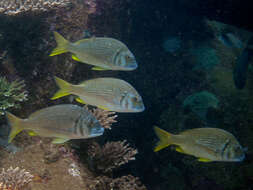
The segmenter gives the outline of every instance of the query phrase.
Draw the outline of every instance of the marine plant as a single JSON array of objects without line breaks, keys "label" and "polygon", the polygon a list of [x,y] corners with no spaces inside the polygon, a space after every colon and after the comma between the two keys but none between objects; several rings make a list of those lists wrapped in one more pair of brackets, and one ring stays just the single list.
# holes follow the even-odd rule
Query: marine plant
[{"label": "marine plant", "polygon": [[90,167],[94,170],[100,172],[107,173],[112,171],[122,165],[127,163],[132,160],[135,160],[135,155],[139,152],[135,149],[128,146],[130,145],[128,144],[125,139],[124,141],[111,142],[107,142],[102,148],[98,143],[95,142],[91,144],[88,150],[88,152]]},{"label": "marine plant", "polygon": [[5,110],[6,110],[13,107],[15,108],[19,108],[20,106],[20,104],[19,103],[27,100],[27,91],[24,90],[25,84],[23,80],[16,80],[12,82],[8,82],[6,78],[4,77],[0,77],[0,115],[3,115]]},{"label": "marine plant", "polygon": [[32,175],[24,169],[22,169],[22,170],[18,167],[15,168],[11,167],[6,170],[3,168],[1,173],[0,174],[0,189],[3,190],[20,190],[26,185],[32,181],[33,177],[33,175]]}]

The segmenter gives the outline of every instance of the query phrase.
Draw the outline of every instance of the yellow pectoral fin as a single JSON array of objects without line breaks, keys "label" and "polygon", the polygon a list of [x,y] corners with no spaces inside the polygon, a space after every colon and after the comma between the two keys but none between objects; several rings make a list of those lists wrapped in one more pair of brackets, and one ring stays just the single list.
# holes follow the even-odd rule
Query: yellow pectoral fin
[{"label": "yellow pectoral fin", "polygon": [[56,138],[51,142],[54,144],[62,144],[69,140],[69,139],[60,138]]},{"label": "yellow pectoral fin", "polygon": [[177,146],[175,150],[178,152],[183,153],[185,153],[181,147]]},{"label": "yellow pectoral fin", "polygon": [[103,106],[96,106],[99,108],[107,111],[111,111],[111,110]]},{"label": "yellow pectoral fin", "polygon": [[205,158],[198,158],[198,161],[203,162],[212,162],[212,160]]},{"label": "yellow pectoral fin", "polygon": [[107,69],[95,66],[96,67],[92,67],[92,70],[99,71],[103,71],[108,70],[110,69]]},{"label": "yellow pectoral fin", "polygon": [[77,56],[73,54],[72,57],[73,60],[81,62],[81,61]]},{"label": "yellow pectoral fin", "polygon": [[35,133],[36,132],[30,131],[27,133],[31,136],[37,136],[37,134]]},{"label": "yellow pectoral fin", "polygon": [[83,104],[85,104],[87,103],[80,98],[78,97],[74,99],[76,100],[76,101]]}]

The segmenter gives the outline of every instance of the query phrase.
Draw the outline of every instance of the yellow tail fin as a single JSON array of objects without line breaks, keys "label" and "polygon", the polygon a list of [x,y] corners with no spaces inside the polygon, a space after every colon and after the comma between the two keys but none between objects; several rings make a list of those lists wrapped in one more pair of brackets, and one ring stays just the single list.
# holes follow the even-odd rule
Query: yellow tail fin
[{"label": "yellow tail fin", "polygon": [[55,39],[57,43],[57,47],[53,50],[49,56],[53,56],[58,55],[63,53],[68,52],[68,47],[70,43],[69,41],[68,41],[62,36],[57,32],[54,32]]},{"label": "yellow tail fin", "polygon": [[154,150],[156,152],[164,148],[165,148],[171,144],[170,137],[171,139],[172,134],[167,132],[166,131],[161,129],[156,126],[155,125],[154,130],[156,134],[159,138],[160,141],[157,144]]},{"label": "yellow tail fin", "polygon": [[70,93],[70,89],[72,85],[69,83],[55,76],[54,78],[56,83],[60,89],[57,91],[51,99],[52,100],[58,99],[58,98],[69,95]]},{"label": "yellow tail fin", "polygon": [[23,120],[8,112],[6,112],[6,117],[8,121],[9,125],[11,128],[10,135],[9,133],[8,143],[11,143],[12,141],[18,133],[19,133],[24,129],[21,125],[21,123]]}]

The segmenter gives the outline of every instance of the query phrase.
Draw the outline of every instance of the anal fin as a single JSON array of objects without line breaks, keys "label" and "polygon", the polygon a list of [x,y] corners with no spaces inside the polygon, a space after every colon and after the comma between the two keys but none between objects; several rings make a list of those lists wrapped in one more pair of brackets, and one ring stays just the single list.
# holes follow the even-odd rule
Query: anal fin
[{"label": "anal fin", "polygon": [[37,136],[37,134],[35,133],[36,132],[30,131],[27,133],[31,136]]},{"label": "anal fin", "polygon": [[96,106],[99,108],[107,111],[111,111],[111,110],[103,106]]},{"label": "anal fin", "polygon": [[96,66],[91,68],[93,69],[92,70],[98,71],[102,71],[109,70],[101,67]]},{"label": "anal fin", "polygon": [[76,101],[83,104],[85,104],[87,103],[80,98],[78,97],[74,99],[76,100]]},{"label": "anal fin", "polygon": [[212,162],[212,160],[205,158],[198,158],[198,161],[203,162]]},{"label": "anal fin", "polygon": [[69,139],[60,138],[56,138],[51,142],[54,144],[62,144],[69,140]]},{"label": "anal fin", "polygon": [[184,153],[183,149],[181,147],[177,146],[175,150],[178,152],[183,153]]},{"label": "anal fin", "polygon": [[73,60],[81,62],[81,61],[77,56],[73,54],[72,57]]}]

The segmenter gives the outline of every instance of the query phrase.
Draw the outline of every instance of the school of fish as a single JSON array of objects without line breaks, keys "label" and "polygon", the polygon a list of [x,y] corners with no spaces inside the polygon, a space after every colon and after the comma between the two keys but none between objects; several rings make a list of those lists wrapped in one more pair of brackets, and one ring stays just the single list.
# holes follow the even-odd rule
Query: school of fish
[{"label": "school of fish", "polygon": [[[9,143],[13,140],[17,134],[26,129],[30,135],[37,135],[45,137],[53,137],[52,143],[63,143],[71,139],[86,139],[103,135],[104,129],[99,122],[86,108],[71,104],[64,104],[60,105],[52,106],[37,111],[33,113],[26,119],[21,119],[6,111],[6,117],[11,128],[9,139]],[[224,130],[217,128],[197,128],[184,131],[176,135],[167,132],[157,127],[153,127],[160,140],[154,150],[156,152],[171,145],[176,146],[176,151],[197,157],[199,161],[203,162],[220,161],[243,161],[245,157],[245,151],[234,136],[230,133]],[[71,94],[76,96],[75,100],[80,103],[94,106],[109,111],[129,113],[130,112],[143,112],[145,108],[142,98],[134,87],[126,81],[115,78],[98,78],[87,80],[75,85],[68,82],[55,76],[54,78],[56,83],[59,88],[51,99],[54,100]],[[72,58],[77,61],[91,65],[93,65],[92,70],[102,71],[107,70],[132,71],[138,67],[137,61],[132,53],[125,44],[116,39],[103,37],[94,37],[80,40],[73,43],[65,39],[59,33],[54,32],[55,39],[57,43],[57,47],[52,52],[49,56],[53,56],[68,52],[72,53]]]}]

